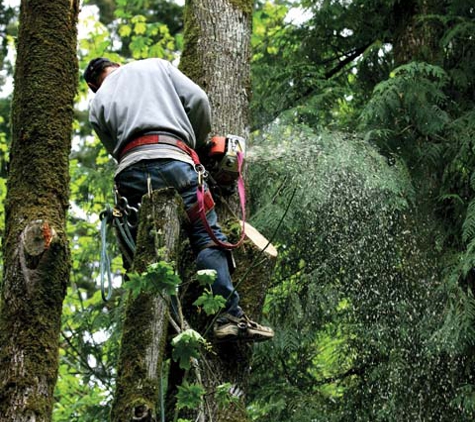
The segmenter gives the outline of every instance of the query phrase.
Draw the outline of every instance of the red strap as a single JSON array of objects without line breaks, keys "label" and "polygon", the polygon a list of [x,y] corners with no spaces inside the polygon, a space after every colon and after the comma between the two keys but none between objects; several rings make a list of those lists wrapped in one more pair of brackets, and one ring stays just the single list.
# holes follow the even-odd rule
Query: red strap
[{"label": "red strap", "polygon": [[167,135],[151,134],[150,135],[146,135],[136,138],[128,143],[119,153],[119,159],[122,159],[126,153],[140,146],[162,143],[171,144],[179,148],[190,156],[195,164],[200,164],[199,158],[196,152],[184,142]]},{"label": "red strap", "polygon": [[[197,202],[187,211],[188,217],[191,223],[195,222],[201,218],[200,213],[200,204]],[[215,204],[214,200],[209,190],[206,190],[204,196],[204,208],[205,214],[209,211],[214,208]]]},{"label": "red strap", "polygon": [[199,184],[197,191],[197,195],[199,207],[199,215],[208,233],[215,244],[225,249],[235,249],[242,245],[245,238],[245,223],[246,219],[245,214],[245,190],[244,181],[242,176],[243,152],[237,152],[238,168],[239,177],[238,178],[238,190],[240,201],[243,225],[240,238],[236,244],[232,244],[227,242],[223,242],[216,237],[206,218],[205,204],[204,197],[205,197],[204,184]]}]

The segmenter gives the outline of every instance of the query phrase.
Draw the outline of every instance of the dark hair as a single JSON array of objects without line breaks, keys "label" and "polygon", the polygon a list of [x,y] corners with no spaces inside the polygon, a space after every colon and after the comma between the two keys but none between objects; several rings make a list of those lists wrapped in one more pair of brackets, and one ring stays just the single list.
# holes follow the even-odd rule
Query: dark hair
[{"label": "dark hair", "polygon": [[99,86],[98,87],[99,78],[105,68],[113,66],[114,67],[120,66],[118,64],[113,62],[106,58],[100,57],[91,60],[86,68],[84,72],[84,78],[93,92],[96,92]]}]

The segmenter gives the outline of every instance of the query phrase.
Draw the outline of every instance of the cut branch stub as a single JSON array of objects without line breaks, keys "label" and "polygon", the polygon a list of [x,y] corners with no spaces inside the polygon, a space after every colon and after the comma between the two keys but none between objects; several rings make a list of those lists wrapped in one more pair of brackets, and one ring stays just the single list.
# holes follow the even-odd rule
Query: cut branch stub
[{"label": "cut branch stub", "polygon": [[48,222],[39,219],[29,223],[21,233],[21,246],[27,257],[38,257],[50,248],[51,243],[56,236],[56,231],[52,228]]}]

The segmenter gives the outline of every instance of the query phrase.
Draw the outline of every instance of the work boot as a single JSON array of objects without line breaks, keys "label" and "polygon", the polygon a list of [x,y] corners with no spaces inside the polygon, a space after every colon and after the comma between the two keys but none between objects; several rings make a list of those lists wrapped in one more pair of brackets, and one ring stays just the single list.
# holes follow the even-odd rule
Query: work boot
[{"label": "work boot", "polygon": [[219,341],[258,341],[256,342],[271,340],[274,336],[274,332],[271,328],[259,324],[251,320],[244,314],[240,317],[236,317],[226,313],[220,316],[217,320],[214,326],[214,336]]}]

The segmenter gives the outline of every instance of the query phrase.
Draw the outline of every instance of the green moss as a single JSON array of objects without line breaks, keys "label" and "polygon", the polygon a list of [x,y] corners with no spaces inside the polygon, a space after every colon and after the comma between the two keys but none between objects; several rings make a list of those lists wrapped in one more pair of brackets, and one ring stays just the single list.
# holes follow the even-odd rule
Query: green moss
[{"label": "green moss", "polygon": [[123,329],[123,334],[119,362],[117,389],[114,399],[113,411],[111,417],[111,421],[122,421],[129,420],[134,408],[138,406],[145,405],[153,411],[158,398],[158,385],[148,379],[144,359],[145,356],[144,345],[150,344],[151,338],[151,332],[141,328],[149,325],[152,303],[153,298],[149,294],[143,293],[134,300],[131,297],[127,306],[127,313]]},{"label": "green moss", "polygon": [[[159,394],[159,374],[152,380],[149,375],[145,360],[147,347],[151,344],[153,335],[150,325],[151,316],[153,313],[155,297],[151,293],[144,292],[134,299],[130,297],[127,306],[122,338],[118,372],[117,389],[112,410],[111,420],[115,422],[122,422],[128,420],[136,407],[144,405],[155,415]],[[172,260],[178,255],[178,248],[181,243],[177,240],[177,251],[167,251],[164,256],[158,257],[157,252],[165,242],[163,233],[158,233],[157,228],[166,227],[171,223],[166,219],[167,215],[166,208],[182,210],[181,199],[172,188],[154,192],[151,199],[145,196],[142,201],[140,213],[140,223],[137,238],[137,250],[134,259],[132,272],[143,273],[149,264],[156,262],[161,259]],[[165,350],[166,336],[167,330],[164,326],[164,333],[158,346],[158,368],[160,368]],[[168,325],[168,321],[165,316],[162,323]],[[179,217],[184,215],[179,211]]]},{"label": "green moss", "polygon": [[232,5],[237,9],[242,11],[248,16],[252,15],[254,7],[253,2],[248,0],[229,0]]},{"label": "green moss", "polygon": [[[52,409],[52,402],[54,386],[56,381],[58,360],[58,346],[62,301],[64,297],[69,269],[69,255],[64,237],[61,242],[59,240],[52,243],[47,253],[42,256],[36,269],[29,272],[30,282],[26,291],[22,291],[20,287],[25,286],[20,270],[9,278],[8,299],[4,298],[0,320],[0,360],[5,367],[12,365],[15,369],[9,372],[8,387],[0,392],[0,397],[6,397],[24,390],[29,391],[23,412],[40,416],[44,421],[49,419]],[[0,400],[0,414],[8,414],[9,405],[8,399]],[[18,356],[21,350],[23,371],[17,371],[18,362],[10,361],[14,355]],[[45,385],[47,389],[46,395],[43,390]],[[40,391],[38,391],[38,383],[41,383]],[[23,372],[29,375],[23,377]]]},{"label": "green moss", "polygon": [[180,69],[191,79],[204,89],[202,80],[204,73],[204,62],[201,57],[196,53],[199,52],[198,43],[202,33],[199,22],[197,20],[193,10],[192,0],[186,2],[184,13],[184,47],[180,62]]},{"label": "green moss", "polygon": [[[127,304],[120,351],[118,374],[117,389],[115,394],[111,417],[111,421],[122,421],[129,420],[134,408],[141,405],[146,405],[153,410],[158,398],[158,386],[148,379],[145,363],[145,347],[151,342],[152,334],[148,328],[153,304],[153,297],[148,293],[141,293],[136,299],[130,295]],[[140,224],[137,240],[137,252],[134,258],[133,271],[140,273],[144,271],[149,263],[155,260],[154,243],[150,235],[150,216],[147,212],[147,204],[144,203],[141,210],[141,219],[145,224]]]},{"label": "green moss", "polygon": [[[53,392],[57,374],[59,337],[62,305],[70,269],[70,258],[65,231],[65,213],[68,206],[68,160],[73,112],[73,104],[77,83],[76,28],[78,1],[62,0],[55,2],[40,0],[33,2],[22,2],[15,74],[15,88],[12,106],[12,138],[7,198],[5,203],[6,227],[3,245],[4,259],[4,278],[2,302],[0,309],[0,367],[2,382],[0,389],[0,414],[21,419],[33,417],[37,420],[50,421],[53,402]],[[27,225],[38,219],[48,222],[57,231],[57,237],[46,251],[34,258],[26,256],[21,244],[21,234]],[[15,416],[11,414],[11,400],[20,394],[25,397],[24,405],[15,407]],[[12,361],[14,356],[21,360],[21,372],[17,362]]]}]

